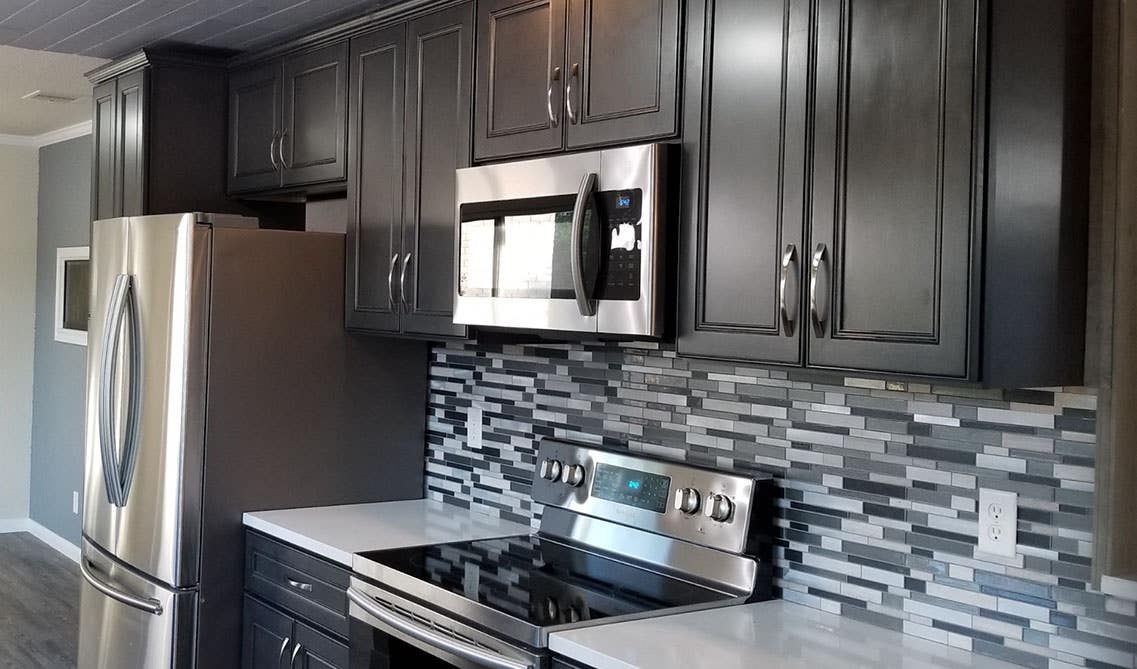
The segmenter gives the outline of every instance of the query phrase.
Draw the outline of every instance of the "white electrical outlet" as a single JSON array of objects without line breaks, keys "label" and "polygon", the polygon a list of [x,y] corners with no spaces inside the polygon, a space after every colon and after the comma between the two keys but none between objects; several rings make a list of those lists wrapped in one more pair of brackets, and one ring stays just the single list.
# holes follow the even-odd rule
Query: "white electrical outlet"
[{"label": "white electrical outlet", "polygon": [[1015,554],[1017,541],[1017,493],[987,489],[979,489],[978,550],[985,553],[1013,558]]},{"label": "white electrical outlet", "polygon": [[480,449],[482,445],[482,408],[475,406],[470,406],[467,411],[467,419],[466,423],[467,433],[467,446],[471,449]]},{"label": "white electrical outlet", "polygon": [[72,508],[73,514],[79,514],[79,501],[80,499],[78,491],[73,491]]}]

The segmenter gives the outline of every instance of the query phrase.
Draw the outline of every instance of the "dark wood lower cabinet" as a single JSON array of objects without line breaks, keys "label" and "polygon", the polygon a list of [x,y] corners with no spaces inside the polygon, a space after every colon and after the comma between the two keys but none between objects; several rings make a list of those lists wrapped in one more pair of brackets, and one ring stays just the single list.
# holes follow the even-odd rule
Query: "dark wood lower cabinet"
[{"label": "dark wood lower cabinet", "polygon": [[243,654],[242,669],[279,669],[283,666],[282,661],[291,642],[294,621],[291,617],[251,596],[246,596],[244,603]]}]

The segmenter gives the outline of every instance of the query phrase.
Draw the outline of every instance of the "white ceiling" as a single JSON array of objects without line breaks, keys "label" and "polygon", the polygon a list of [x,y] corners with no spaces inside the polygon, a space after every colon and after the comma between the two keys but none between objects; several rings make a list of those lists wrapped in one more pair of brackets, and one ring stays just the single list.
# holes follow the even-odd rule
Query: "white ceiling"
[{"label": "white ceiling", "polygon": [[[0,45],[0,135],[35,136],[90,120],[91,114],[91,85],[83,75],[88,71],[106,62],[104,59],[31,50]],[[25,100],[21,97],[37,89],[45,93],[77,96],[76,101],[51,103],[41,100]]]}]

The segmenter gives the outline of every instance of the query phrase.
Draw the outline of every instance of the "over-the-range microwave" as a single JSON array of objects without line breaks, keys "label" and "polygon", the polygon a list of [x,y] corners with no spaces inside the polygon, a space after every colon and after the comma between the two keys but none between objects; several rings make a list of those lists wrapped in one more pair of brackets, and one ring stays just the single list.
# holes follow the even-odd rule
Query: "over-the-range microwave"
[{"label": "over-the-range microwave", "polygon": [[651,144],[467,168],[457,170],[457,213],[454,323],[465,325],[651,338],[662,336],[666,291],[664,286],[668,159],[676,147],[665,144]]}]

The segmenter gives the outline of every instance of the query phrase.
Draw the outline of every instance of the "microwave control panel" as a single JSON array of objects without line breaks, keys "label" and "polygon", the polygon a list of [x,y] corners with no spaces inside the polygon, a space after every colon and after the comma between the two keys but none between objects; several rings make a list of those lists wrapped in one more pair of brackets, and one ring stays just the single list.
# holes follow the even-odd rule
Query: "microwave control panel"
[{"label": "microwave control panel", "polygon": [[604,222],[602,247],[605,257],[601,265],[596,291],[596,298],[602,300],[639,300],[641,289],[641,271],[643,254],[642,243],[642,222],[641,217],[643,193],[641,189],[604,191],[597,193],[597,206],[600,217]]}]

